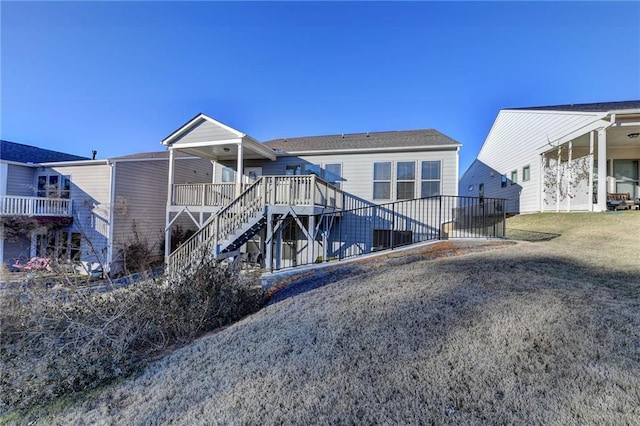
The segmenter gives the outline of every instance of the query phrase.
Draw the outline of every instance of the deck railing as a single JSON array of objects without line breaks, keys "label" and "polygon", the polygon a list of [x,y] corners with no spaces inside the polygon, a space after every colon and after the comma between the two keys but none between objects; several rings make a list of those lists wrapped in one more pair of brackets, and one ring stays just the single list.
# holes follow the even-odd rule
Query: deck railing
[{"label": "deck railing", "polygon": [[41,216],[64,217],[72,217],[72,201],[69,199],[61,199],[41,197],[7,196],[0,196],[0,216]]},{"label": "deck railing", "polygon": [[236,184],[232,183],[222,183],[220,184],[207,183],[203,184],[177,184],[173,185],[172,201],[172,205],[185,206],[225,206],[235,199]]},{"label": "deck railing", "polygon": [[252,220],[257,218],[263,214],[265,206],[270,205],[307,206],[318,206],[339,209],[342,205],[342,192],[338,189],[314,175],[307,176],[263,176],[244,190],[241,195],[229,203],[214,215],[190,238],[172,253],[167,261],[167,270],[172,274],[183,269],[217,255],[216,251],[219,244]]}]

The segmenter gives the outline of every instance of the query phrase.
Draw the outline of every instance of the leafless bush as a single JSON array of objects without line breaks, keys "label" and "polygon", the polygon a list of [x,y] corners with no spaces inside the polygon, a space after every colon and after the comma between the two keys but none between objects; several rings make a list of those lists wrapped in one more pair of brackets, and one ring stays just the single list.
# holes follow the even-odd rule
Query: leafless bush
[{"label": "leafless bush", "polygon": [[263,294],[251,283],[241,282],[232,270],[212,262],[191,275],[168,282],[164,279],[144,282],[132,287],[101,294],[90,294],[78,285],[68,282],[63,286],[53,286],[37,281],[4,289],[0,293],[0,327],[2,334],[0,345],[1,379],[0,414],[26,407],[67,394],[91,388],[111,380],[128,375],[173,345],[186,343],[203,333],[234,321],[260,308]]}]

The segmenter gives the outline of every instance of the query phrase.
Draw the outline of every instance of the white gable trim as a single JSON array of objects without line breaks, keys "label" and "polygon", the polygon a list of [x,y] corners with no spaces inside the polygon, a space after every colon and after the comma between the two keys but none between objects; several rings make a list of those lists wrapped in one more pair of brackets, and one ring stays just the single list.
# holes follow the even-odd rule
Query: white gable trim
[{"label": "white gable trim", "polygon": [[200,122],[207,121],[230,132],[234,134],[239,138],[243,138],[247,135],[210,117],[202,113],[200,113],[195,117],[182,126],[167,137],[160,143],[163,145],[171,145],[177,139],[182,136],[189,131],[193,127]]}]

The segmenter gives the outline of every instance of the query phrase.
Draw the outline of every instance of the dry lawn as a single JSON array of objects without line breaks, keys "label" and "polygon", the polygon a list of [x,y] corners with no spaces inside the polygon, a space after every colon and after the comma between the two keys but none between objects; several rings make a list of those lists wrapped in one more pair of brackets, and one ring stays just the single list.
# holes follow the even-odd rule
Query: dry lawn
[{"label": "dry lawn", "polygon": [[[18,423],[36,420],[38,424],[450,424],[640,425],[640,211],[615,214],[551,214],[514,217],[507,223],[512,237],[530,239],[504,249],[379,269],[364,276],[349,278],[270,306],[219,333],[212,334],[155,362],[143,374],[69,402],[5,420]],[[559,234],[555,239],[536,238],[544,234]]]}]

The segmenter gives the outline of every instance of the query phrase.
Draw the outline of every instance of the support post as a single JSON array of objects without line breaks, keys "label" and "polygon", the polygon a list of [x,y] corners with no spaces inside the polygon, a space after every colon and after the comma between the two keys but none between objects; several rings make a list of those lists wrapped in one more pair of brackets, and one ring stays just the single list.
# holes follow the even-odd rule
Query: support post
[{"label": "support post", "polygon": [[558,148],[557,155],[556,178],[556,212],[559,212],[560,208],[560,187],[561,181],[560,183],[561,171],[561,164],[562,150],[560,146]]},{"label": "support post", "polygon": [[309,215],[308,218],[307,249],[307,260],[308,264],[313,264],[315,260],[314,258],[315,246],[315,215]]},{"label": "support post", "polygon": [[606,211],[607,207],[607,150],[606,129],[598,129],[598,179],[597,202],[597,209],[600,211]]},{"label": "support post", "polygon": [[273,215],[269,210],[267,213],[267,226],[265,240],[265,267],[269,270],[273,270],[273,243],[274,239],[273,228]]},{"label": "support post", "polygon": [[573,175],[571,167],[572,155],[572,141],[569,141],[568,155],[567,170],[567,212],[571,212],[571,187],[572,179]]},{"label": "support post", "polygon": [[165,234],[165,264],[167,264],[169,256],[171,252],[171,213],[172,199],[174,180],[174,171],[175,153],[173,148],[169,148],[168,180],[167,195]]},{"label": "support post", "polygon": [[243,168],[243,157],[242,140],[238,143],[237,152],[237,157],[236,180],[236,197],[238,197],[242,192]]},{"label": "support post", "polygon": [[594,140],[595,138],[594,131],[591,131],[589,137],[590,135],[589,146],[589,172],[588,191],[588,195],[589,211],[593,211],[594,209],[593,191],[594,175]]}]

